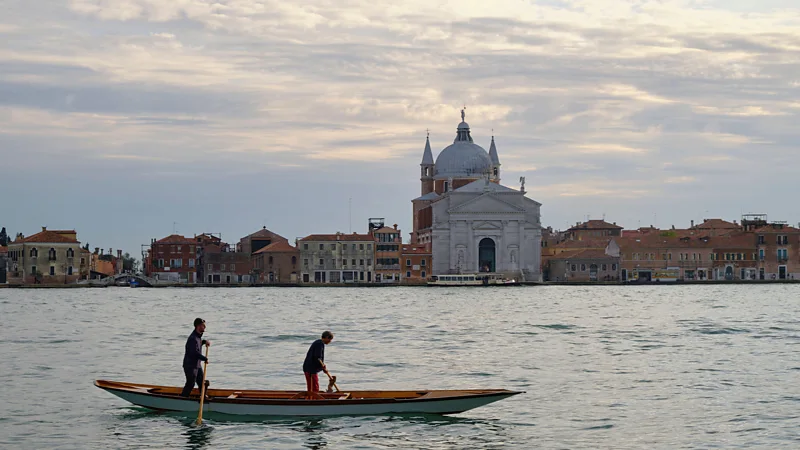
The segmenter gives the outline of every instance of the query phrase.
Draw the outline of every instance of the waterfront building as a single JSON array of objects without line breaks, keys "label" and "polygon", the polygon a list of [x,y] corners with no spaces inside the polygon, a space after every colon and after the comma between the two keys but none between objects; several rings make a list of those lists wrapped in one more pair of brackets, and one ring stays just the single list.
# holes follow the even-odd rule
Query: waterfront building
[{"label": "waterfront building", "polygon": [[374,248],[375,241],[372,234],[351,234],[338,233],[334,234],[313,234],[298,240],[296,244],[300,253],[301,265],[300,270],[302,283],[353,283],[360,282],[371,283],[374,279],[374,261],[375,257]]},{"label": "waterfront building", "polygon": [[202,247],[202,266],[204,278],[198,280],[199,283],[213,284],[249,284],[253,281],[252,272],[251,258],[249,254],[244,252],[233,251],[227,243],[221,243],[221,245],[210,244]]},{"label": "waterfront building", "polygon": [[375,282],[382,283],[399,283],[402,278],[401,256],[402,252],[402,243],[401,230],[398,230],[396,223],[391,227],[385,226],[383,218],[371,218],[369,224],[369,234],[374,235],[375,247]]},{"label": "waterfront building", "polygon": [[409,284],[424,284],[429,278],[432,259],[431,245],[429,244],[403,244],[401,252],[401,261],[403,274],[403,282]]},{"label": "waterfront building", "polygon": [[253,254],[251,258],[253,270],[255,274],[257,282],[269,284],[276,283],[299,283],[300,266],[299,265],[300,253],[298,249],[290,244],[285,240],[278,240],[266,246],[259,249]]},{"label": "waterfront building", "polygon": [[576,223],[576,225],[567,229],[565,239],[570,240],[596,239],[600,238],[621,237],[623,228],[615,223],[609,223],[604,220],[593,219],[582,223]]},{"label": "waterfront building", "polygon": [[9,269],[7,280],[9,284],[67,284],[77,282],[79,274],[80,243],[74,230],[49,230],[42,226],[42,231],[28,237],[18,234],[14,242],[8,244],[8,260]]},{"label": "waterfront building", "polygon": [[523,281],[541,281],[541,238],[540,203],[526,197],[523,177],[519,190],[500,185],[501,167],[495,141],[492,136],[489,152],[473,142],[469,125],[464,121],[464,113],[462,109],[462,122],[458,124],[456,137],[453,143],[441,151],[434,162],[429,138],[427,137],[421,165],[421,196],[413,200],[413,221],[412,244],[431,244],[433,261],[431,275],[485,272],[497,272]]},{"label": "waterfront building", "polygon": [[8,267],[7,263],[8,247],[0,245],[0,284],[6,284],[7,280],[7,275]]},{"label": "waterfront building", "polygon": [[237,250],[251,255],[255,253],[259,250],[270,245],[275,242],[280,241],[288,241],[288,239],[269,230],[264,225],[262,229],[240,239]]},{"label": "waterfront building", "polygon": [[188,238],[178,234],[174,234],[158,240],[152,238],[149,250],[146,254],[144,260],[145,275],[160,281],[169,281],[179,283],[197,283],[196,263],[198,242],[194,239]]}]

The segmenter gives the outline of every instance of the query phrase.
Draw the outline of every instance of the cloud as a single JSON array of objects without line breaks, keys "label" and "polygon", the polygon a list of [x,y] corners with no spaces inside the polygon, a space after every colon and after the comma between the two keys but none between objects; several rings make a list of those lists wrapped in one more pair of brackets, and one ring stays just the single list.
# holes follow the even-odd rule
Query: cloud
[{"label": "cloud", "polygon": [[[526,175],[531,196],[544,203],[544,223],[561,221],[578,210],[598,205],[610,212],[622,198],[626,206],[674,208],[658,215],[683,217],[734,180],[749,179],[751,188],[736,197],[741,202],[782,209],[786,206],[768,193],[774,175],[790,171],[800,136],[796,126],[800,93],[800,11],[764,3],[668,0],[580,0],[541,2],[502,0],[492,2],[411,0],[389,5],[359,0],[291,2],[272,0],[70,0],[16,3],[0,20],[0,157],[15,160],[16,170],[30,176],[64,167],[96,173],[113,170],[137,180],[158,174],[159,186],[181,192],[192,176],[254,176],[253,184],[273,193],[296,181],[274,178],[286,168],[293,177],[329,180],[325,195],[367,197],[381,185],[398,186],[390,198],[382,193],[376,207],[409,230],[408,200],[419,193],[418,169],[427,129],[435,154],[452,142],[463,105],[476,143],[487,148],[494,134],[507,182]],[[225,198],[249,211],[253,206],[232,189]],[[192,183],[200,197],[226,183]],[[785,191],[800,188],[791,176]],[[295,223],[300,230],[313,220]],[[176,214],[193,214],[176,207]]]}]

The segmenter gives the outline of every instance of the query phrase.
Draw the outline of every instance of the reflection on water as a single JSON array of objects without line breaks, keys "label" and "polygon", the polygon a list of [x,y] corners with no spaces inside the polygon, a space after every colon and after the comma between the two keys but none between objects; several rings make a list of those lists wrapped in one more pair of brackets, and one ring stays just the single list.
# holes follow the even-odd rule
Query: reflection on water
[{"label": "reflection on water", "polygon": [[[193,448],[345,449],[352,448],[512,448],[797,448],[797,349],[800,344],[800,286],[711,286],[573,288],[545,287],[493,290],[393,288],[389,289],[184,289],[0,290],[0,315],[4,320],[0,359],[5,365],[0,378],[0,448],[73,448],[90,449]],[[390,390],[503,388],[529,392],[455,416],[407,415],[308,418],[232,416],[204,411],[202,427],[193,426],[197,413],[162,413],[139,408],[93,386],[90,380],[106,379],[175,386],[184,384],[180,366],[186,335],[195,316],[206,318],[215,348],[213,362],[214,386],[239,389],[295,389],[302,380],[301,365],[309,344],[328,328],[338,336],[325,352],[341,378],[353,390]],[[306,314],[323,308],[326,314]]]},{"label": "reflection on water", "polygon": [[200,425],[195,425],[194,421],[182,421],[182,423],[186,428],[183,434],[187,442],[186,448],[194,450],[202,449],[208,446],[210,442],[213,429],[213,427],[204,422]]}]

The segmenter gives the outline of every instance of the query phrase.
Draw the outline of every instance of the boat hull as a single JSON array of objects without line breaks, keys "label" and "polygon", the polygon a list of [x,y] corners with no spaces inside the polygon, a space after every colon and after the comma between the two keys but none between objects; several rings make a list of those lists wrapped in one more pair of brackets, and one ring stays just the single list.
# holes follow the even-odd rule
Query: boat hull
[{"label": "boat hull", "polygon": [[[228,398],[226,394],[233,391],[217,392],[223,395],[214,395],[216,390],[211,390],[212,397],[204,403],[204,412],[244,416],[315,416],[413,414],[456,414],[498,401],[521,393],[516,391],[499,390],[422,391],[416,392],[424,394],[413,398],[369,398],[377,391],[352,391],[341,394],[342,399],[335,395],[331,398],[319,400],[293,399],[289,397],[303,393],[296,391],[247,391],[262,393],[262,398]],[[160,411],[197,412],[199,405],[198,397],[190,398],[181,397],[172,393],[164,394],[154,393],[164,389],[174,393],[178,388],[98,381],[95,385],[135,405]],[[284,398],[267,398],[270,392]]]}]

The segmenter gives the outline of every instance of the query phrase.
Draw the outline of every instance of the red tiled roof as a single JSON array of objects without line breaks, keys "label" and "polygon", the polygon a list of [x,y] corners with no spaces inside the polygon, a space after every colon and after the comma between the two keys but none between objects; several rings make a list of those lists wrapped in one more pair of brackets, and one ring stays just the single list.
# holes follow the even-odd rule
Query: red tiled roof
[{"label": "red tiled roof", "polygon": [[280,253],[293,252],[298,251],[297,248],[288,243],[288,241],[280,240],[275,242],[274,242],[269,245],[262,248],[255,252],[254,254],[269,253]]},{"label": "red tiled roof", "polygon": [[402,254],[430,254],[432,253],[430,248],[423,244],[419,245],[402,245]]},{"label": "red tiled roof", "polygon": [[376,230],[373,231],[373,233],[399,233],[402,231],[391,227],[383,227],[383,228]]},{"label": "red tiled roof", "polygon": [[154,243],[159,244],[194,244],[197,243],[193,240],[177,234],[173,234],[159,240]]},{"label": "red tiled roof", "polygon": [[358,234],[354,233],[352,234],[313,234],[300,239],[298,241],[367,241],[374,242],[373,236],[366,234]]},{"label": "red tiled roof", "polygon": [[615,259],[617,258],[606,254],[604,250],[588,249],[579,249],[577,250],[567,250],[556,255],[550,256],[546,259],[552,260],[557,259]]},{"label": "red tiled roof", "polygon": [[550,246],[551,248],[564,249],[597,248],[605,248],[608,244],[612,238],[608,237],[609,238],[595,238],[579,240],[567,240],[554,245]]},{"label": "red tiled roof", "polygon": [[286,238],[275,233],[263,227],[262,229],[255,232],[245,237],[244,239],[248,238],[265,237],[276,238],[279,240],[286,240]]},{"label": "red tiled roof", "polygon": [[770,224],[759,227],[753,230],[753,232],[758,233],[786,233],[784,232],[795,233],[800,232],[800,229],[784,224],[778,225],[774,225]]},{"label": "red tiled roof", "polygon": [[48,230],[51,231],[61,234],[76,234],[76,230],[72,229],[74,230]]},{"label": "red tiled roof", "polygon": [[594,230],[603,229],[622,229],[624,228],[615,224],[609,223],[603,220],[589,220],[589,221],[582,223],[568,229],[568,231],[577,230],[583,230],[590,229]]},{"label": "red tiled roof", "polygon": [[720,219],[704,219],[704,221],[691,228],[693,229],[739,229],[742,227],[740,225]]},{"label": "red tiled roof", "polygon": [[78,243],[80,242],[74,239],[68,238],[54,231],[45,230],[20,240],[20,239],[15,240],[14,243],[22,242],[27,243]]}]

